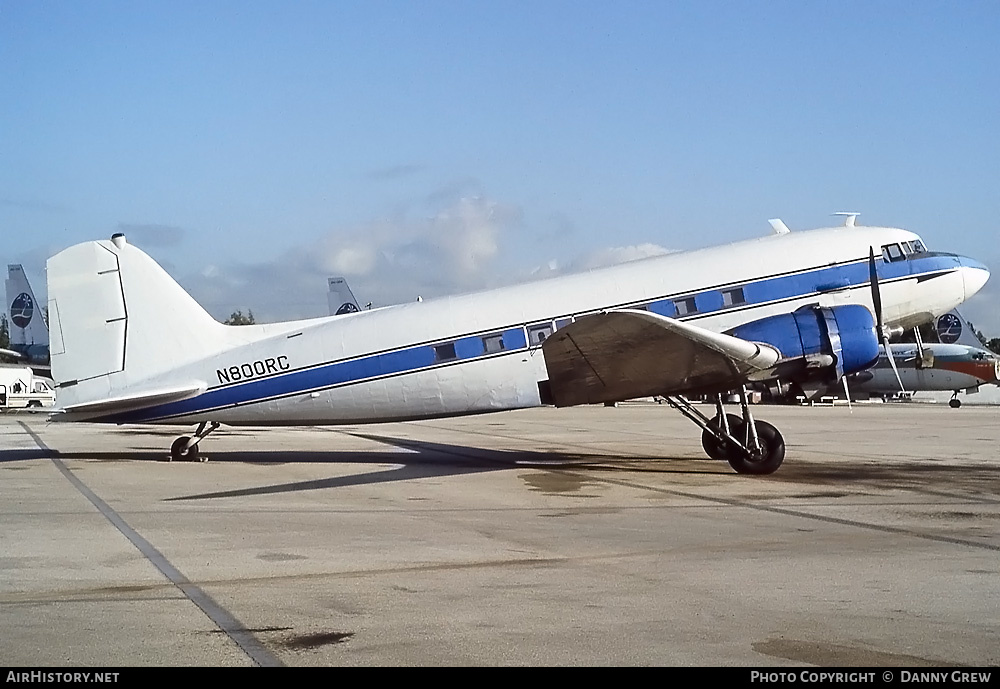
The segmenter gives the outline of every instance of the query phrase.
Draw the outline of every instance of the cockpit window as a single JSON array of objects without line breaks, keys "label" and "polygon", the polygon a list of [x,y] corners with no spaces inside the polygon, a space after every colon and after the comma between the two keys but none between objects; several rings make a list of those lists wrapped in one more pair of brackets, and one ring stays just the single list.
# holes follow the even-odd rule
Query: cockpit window
[{"label": "cockpit window", "polygon": [[882,254],[885,261],[890,262],[901,261],[912,255],[924,253],[927,251],[921,240],[906,241],[882,246]]},{"label": "cockpit window", "polygon": [[902,250],[898,244],[889,244],[882,247],[883,258],[888,262],[891,262],[903,260],[905,257]]}]

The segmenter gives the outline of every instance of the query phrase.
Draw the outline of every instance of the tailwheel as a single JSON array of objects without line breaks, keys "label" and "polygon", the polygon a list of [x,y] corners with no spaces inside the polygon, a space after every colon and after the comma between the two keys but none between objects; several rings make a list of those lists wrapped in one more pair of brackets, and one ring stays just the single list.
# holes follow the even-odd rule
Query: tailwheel
[{"label": "tailwheel", "polygon": [[[702,444],[703,448],[710,458],[717,460],[729,460],[730,449],[726,441],[716,436],[712,431],[705,429],[702,435]],[[729,435],[741,440],[745,435],[745,425],[741,418],[733,414],[726,414]],[[715,416],[707,425],[713,430],[720,430],[722,427],[720,422],[721,416]]]},{"label": "tailwheel", "polygon": [[179,461],[183,460],[199,462],[206,462],[208,458],[199,454],[199,448],[198,443],[214,431],[219,428],[221,424],[215,421],[203,421],[199,425],[193,436],[182,436],[178,438],[172,443],[170,451],[170,459]]},{"label": "tailwheel", "polygon": [[170,459],[174,461],[203,461],[199,455],[197,442],[187,447],[191,438],[190,436],[180,436],[172,444],[170,450]]},{"label": "tailwheel", "polygon": [[761,475],[773,473],[778,469],[784,459],[785,445],[782,436],[775,427],[768,423],[756,420],[755,424],[759,448],[745,450],[734,448],[727,448],[728,452],[726,458],[733,469],[738,473],[744,474]]}]

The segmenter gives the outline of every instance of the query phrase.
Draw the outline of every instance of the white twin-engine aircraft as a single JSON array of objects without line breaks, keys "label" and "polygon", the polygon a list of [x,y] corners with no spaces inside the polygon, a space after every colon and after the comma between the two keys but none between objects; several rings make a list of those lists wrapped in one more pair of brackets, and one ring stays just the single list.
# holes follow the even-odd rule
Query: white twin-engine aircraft
[{"label": "white twin-engine aircraft", "polygon": [[[173,459],[199,459],[198,442],[221,425],[321,425],[400,421],[509,410],[551,404],[561,407],[661,395],[703,430],[702,444],[710,457],[727,460],[738,473],[765,474],[776,470],[784,458],[784,441],[773,425],[754,420],[747,405],[746,383],[781,379],[820,389],[874,363],[891,327],[913,327],[959,305],[982,287],[990,274],[981,263],[955,255],[929,251],[917,235],[900,229],[856,226],[851,213],[844,226],[797,233],[772,220],[776,234],[724,246],[662,256],[527,284],[311,320],[248,326],[224,326],[213,319],[160,266],[121,235],[68,248],[47,261],[52,370],[58,389],[56,420],[119,423],[200,424],[194,435],[179,437],[170,448]],[[707,395],[718,400],[714,419],[686,401],[683,395]],[[741,416],[724,413],[722,393],[741,389]]]}]

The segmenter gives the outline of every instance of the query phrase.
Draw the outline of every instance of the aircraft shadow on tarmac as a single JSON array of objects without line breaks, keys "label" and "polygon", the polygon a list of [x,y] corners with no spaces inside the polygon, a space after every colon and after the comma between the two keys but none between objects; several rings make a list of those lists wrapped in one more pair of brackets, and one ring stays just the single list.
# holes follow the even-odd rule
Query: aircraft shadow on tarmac
[{"label": "aircraft shadow on tarmac", "polygon": [[13,462],[43,459],[53,458],[56,454],[50,450],[32,448],[30,449],[14,449],[0,450],[0,464]]},{"label": "aircraft shadow on tarmac", "polygon": [[283,484],[192,495],[168,499],[174,501],[236,497],[333,488],[508,470],[512,468],[571,469],[592,468],[607,461],[607,456],[523,450],[497,450],[422,441],[416,441],[372,434],[350,433],[350,435],[396,446],[407,451],[403,452],[369,451],[353,452],[305,452],[285,451],[256,453],[242,452],[214,453],[211,460],[263,463],[306,462],[312,461],[345,463],[392,464],[391,468],[349,476],[342,476]]},{"label": "aircraft shadow on tarmac", "polygon": [[[513,450],[494,449],[412,440],[368,433],[348,432],[352,436],[397,447],[404,451],[380,450],[232,450],[209,451],[210,461],[267,465],[310,463],[385,465],[389,467],[359,474],[170,498],[175,501],[248,496],[323,489],[508,470],[513,468],[586,471],[608,474],[629,473],[733,475],[727,463],[707,459],[675,456],[615,457],[606,453],[577,453],[565,451]],[[776,474],[752,480],[834,487],[846,494],[867,487],[882,490],[892,488],[931,494],[961,493],[972,497],[975,502],[996,502],[1000,493],[1000,484],[993,466],[952,464],[920,458],[884,460],[874,464],[856,456],[817,462],[788,463]],[[164,461],[168,456],[167,450],[157,448],[124,449],[117,452],[62,452],[38,448],[0,450],[0,467],[29,460],[50,459],[118,462],[129,461]],[[164,435],[164,431],[148,429],[153,436]]]},{"label": "aircraft shadow on tarmac", "polygon": [[[225,462],[270,465],[295,463],[388,464],[392,466],[360,474],[176,497],[169,501],[208,499],[259,495],[343,487],[506,470],[513,468],[566,469],[597,469],[605,471],[652,471],[668,473],[705,473],[706,463],[699,461],[700,471],[691,471],[690,458],[674,457],[618,458],[598,453],[586,454],[563,451],[513,450],[492,449],[405,439],[368,433],[348,432],[351,436],[390,445],[402,450],[277,450],[212,450],[205,453],[212,463]],[[169,455],[166,449],[152,449],[139,447],[113,452],[64,452],[37,449],[0,451],[0,462],[34,459],[86,460],[115,462],[130,461],[165,461]],[[730,473],[729,466],[718,463],[718,473]],[[163,431],[149,429],[152,436],[164,435]]]}]

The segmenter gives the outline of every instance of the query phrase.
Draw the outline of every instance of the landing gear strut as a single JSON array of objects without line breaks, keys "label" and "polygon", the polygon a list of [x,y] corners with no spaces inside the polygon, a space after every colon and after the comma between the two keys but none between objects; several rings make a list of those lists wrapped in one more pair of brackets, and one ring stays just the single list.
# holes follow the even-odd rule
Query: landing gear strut
[{"label": "landing gear strut", "polygon": [[220,427],[220,423],[213,421],[201,422],[193,436],[180,436],[171,444],[169,461],[187,461],[202,462],[207,461],[207,457],[199,454],[199,448],[198,443],[216,429]]},{"label": "landing gear strut", "polygon": [[745,386],[740,390],[740,401],[742,417],[726,413],[720,394],[716,399],[717,413],[712,420],[682,397],[666,397],[666,402],[703,429],[702,444],[709,457],[720,460],[726,460],[737,473],[762,475],[773,473],[782,463],[785,450],[783,438],[774,426],[766,422],[754,420],[750,411]]}]

